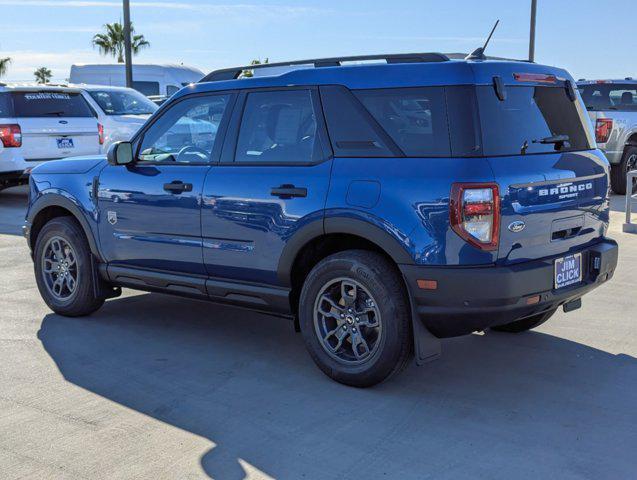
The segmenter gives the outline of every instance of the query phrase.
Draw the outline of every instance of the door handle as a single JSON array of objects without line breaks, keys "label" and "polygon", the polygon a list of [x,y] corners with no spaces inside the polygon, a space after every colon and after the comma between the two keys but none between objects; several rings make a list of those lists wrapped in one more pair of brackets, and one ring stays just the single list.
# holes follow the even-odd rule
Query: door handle
[{"label": "door handle", "polygon": [[273,187],[271,190],[271,195],[276,196],[283,199],[289,199],[295,197],[301,197],[299,198],[307,197],[307,188],[303,187],[296,187],[291,184],[284,184],[278,187]]},{"label": "door handle", "polygon": [[174,182],[164,184],[163,187],[164,190],[172,193],[179,194],[183,192],[191,192],[193,187],[191,183],[185,183],[179,180],[172,181]]}]

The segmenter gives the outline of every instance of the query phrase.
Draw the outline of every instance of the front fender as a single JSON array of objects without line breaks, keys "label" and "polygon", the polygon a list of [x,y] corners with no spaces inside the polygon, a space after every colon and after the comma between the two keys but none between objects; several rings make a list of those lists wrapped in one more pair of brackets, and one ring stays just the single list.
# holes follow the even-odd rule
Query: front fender
[{"label": "front fender", "polygon": [[35,244],[35,238],[31,238],[33,234],[32,227],[37,224],[38,216],[42,214],[44,210],[50,207],[59,207],[69,211],[81,226],[86,236],[91,251],[100,262],[102,260],[97,241],[97,210],[93,202],[89,200],[88,204],[82,202],[66,191],[60,189],[50,188],[40,192],[38,196],[30,206],[25,221],[25,236],[30,247],[33,248]]}]

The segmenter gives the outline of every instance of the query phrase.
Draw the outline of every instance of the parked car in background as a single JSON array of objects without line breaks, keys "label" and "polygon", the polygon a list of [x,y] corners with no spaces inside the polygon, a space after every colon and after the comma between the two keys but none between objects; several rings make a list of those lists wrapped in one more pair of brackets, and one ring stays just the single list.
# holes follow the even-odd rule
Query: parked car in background
[{"label": "parked car in background", "polygon": [[77,86],[83,93],[87,101],[96,113],[100,136],[99,140],[102,147],[102,151],[106,152],[109,146],[115,141],[130,140],[135,132],[141,127],[151,114],[157,110],[158,106],[153,102],[134,89],[123,87],[88,85]]},{"label": "parked car in background", "polygon": [[[40,166],[32,174],[24,234],[33,253],[37,286],[48,307],[62,316],[90,315],[126,287],[205,299],[295,318],[311,357],[322,371],[339,382],[360,387],[371,386],[401,371],[415,350],[419,363],[440,355],[440,339],[490,329],[518,334],[546,322],[561,307],[568,312],[581,306],[581,297],[611,279],[617,263],[617,243],[606,236],[609,219],[609,164],[595,143],[583,103],[569,74],[562,69],[528,62],[450,59],[439,53],[321,59],[295,62],[313,66],[267,77],[239,78],[245,66],[213,72],[196,85],[178,92],[127,142],[114,143],[104,158],[71,159]],[[376,64],[342,65],[351,60],[377,60]]]},{"label": "parked car in background", "polygon": [[611,165],[611,186],[614,193],[625,194],[627,189],[626,180],[627,171],[637,169],[637,80],[626,78],[622,80],[601,80],[579,81],[577,84],[595,129],[596,140],[599,147],[605,154]]},{"label": "parked car in background", "polygon": [[[146,96],[171,96],[184,86],[199,81],[205,74],[196,68],[180,65],[133,64],[133,88]],[[86,84],[117,86],[126,87],[125,64],[76,64],[71,67],[69,82],[75,84]]]},{"label": "parked car in background", "polygon": [[98,123],[93,111],[79,89],[37,85],[12,85],[0,84],[0,189],[27,183],[29,171],[40,163],[64,157],[79,155],[91,155],[100,153]]}]

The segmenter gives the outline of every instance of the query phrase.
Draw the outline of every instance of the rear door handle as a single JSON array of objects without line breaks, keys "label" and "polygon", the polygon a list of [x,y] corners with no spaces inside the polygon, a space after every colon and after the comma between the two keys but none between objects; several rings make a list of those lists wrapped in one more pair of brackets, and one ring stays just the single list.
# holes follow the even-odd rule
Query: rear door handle
[{"label": "rear door handle", "polygon": [[283,199],[289,199],[295,197],[307,197],[307,188],[303,187],[296,187],[291,184],[284,184],[278,187],[273,187],[271,190],[271,195],[276,196]]},{"label": "rear door handle", "polygon": [[179,180],[175,180],[170,183],[166,183],[162,186],[164,190],[172,193],[179,194],[183,192],[191,192],[193,187],[191,183],[185,183]]}]

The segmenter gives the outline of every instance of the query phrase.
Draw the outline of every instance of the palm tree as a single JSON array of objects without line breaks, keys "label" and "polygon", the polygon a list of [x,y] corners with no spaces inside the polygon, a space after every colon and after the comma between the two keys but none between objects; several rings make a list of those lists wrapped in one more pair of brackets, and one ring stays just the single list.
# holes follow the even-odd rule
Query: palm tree
[{"label": "palm tree", "polygon": [[[267,64],[269,63],[269,58],[266,57],[264,61],[263,62],[259,59],[255,59],[250,62],[250,65],[254,65]],[[248,78],[253,77],[253,70],[243,70],[241,74],[240,75],[241,78]]]},{"label": "palm tree", "polygon": [[0,77],[7,73],[8,67],[11,62],[11,58],[7,57],[8,58],[0,58]]},{"label": "palm tree", "polygon": [[[93,38],[92,42],[93,46],[98,48],[101,54],[112,56],[117,59],[117,63],[124,63],[124,54],[125,38],[123,25],[118,22],[110,24],[104,24],[105,32],[96,34]],[[134,29],[131,22],[131,50],[134,55],[138,54],[141,49],[149,47],[150,43],[145,39],[143,35],[134,35]]]},{"label": "palm tree", "polygon": [[46,67],[39,67],[34,73],[35,78],[37,82],[37,83],[44,84],[48,83],[52,76],[52,74],[51,70]]}]

